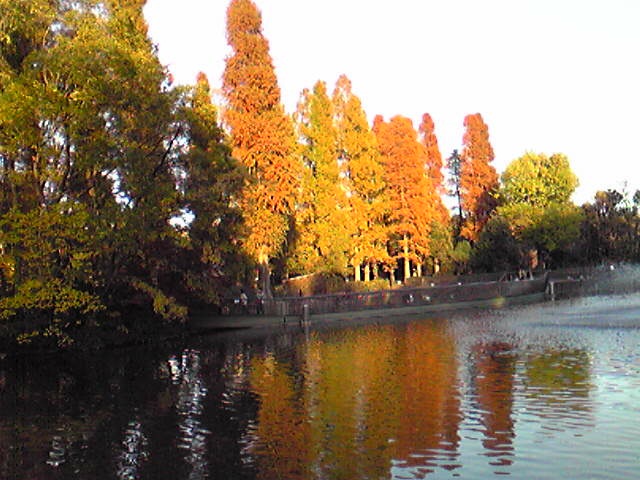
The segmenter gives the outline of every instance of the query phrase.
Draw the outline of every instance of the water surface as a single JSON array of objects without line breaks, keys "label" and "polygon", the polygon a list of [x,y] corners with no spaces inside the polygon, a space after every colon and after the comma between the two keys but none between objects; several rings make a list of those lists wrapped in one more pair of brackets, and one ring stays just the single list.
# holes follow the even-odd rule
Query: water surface
[{"label": "water surface", "polygon": [[577,478],[610,479],[637,478],[640,452],[640,297],[629,296],[582,300],[490,311],[469,311],[430,318],[380,319],[359,325],[313,324],[305,329],[295,325],[273,331],[220,334],[190,340],[187,344],[162,348],[118,350],[91,356],[42,357],[0,362],[0,479],[361,479],[486,478],[509,475],[518,478]]}]

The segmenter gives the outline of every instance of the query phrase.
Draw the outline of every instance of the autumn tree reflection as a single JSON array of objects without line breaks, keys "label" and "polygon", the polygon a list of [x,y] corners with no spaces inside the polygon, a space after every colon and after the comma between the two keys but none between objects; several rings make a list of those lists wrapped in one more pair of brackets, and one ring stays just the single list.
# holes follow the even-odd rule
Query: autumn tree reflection
[{"label": "autumn tree reflection", "polygon": [[474,379],[478,409],[481,413],[481,421],[484,436],[483,445],[487,451],[486,455],[493,458],[490,464],[496,466],[507,466],[513,464],[513,441],[515,437],[514,422],[512,417],[514,397],[514,379],[517,357],[514,353],[512,345],[503,342],[479,343],[474,350],[474,354],[476,374]]},{"label": "autumn tree reflection", "polygon": [[391,468],[455,468],[459,439],[458,431],[461,418],[457,376],[458,366],[454,339],[440,323],[412,324],[405,332],[389,326],[339,334],[336,338],[323,339],[313,338],[298,351],[302,372],[296,371],[290,364],[279,362],[271,355],[254,359],[251,377],[252,389],[260,398],[253,451],[259,464],[260,478],[386,478]]}]

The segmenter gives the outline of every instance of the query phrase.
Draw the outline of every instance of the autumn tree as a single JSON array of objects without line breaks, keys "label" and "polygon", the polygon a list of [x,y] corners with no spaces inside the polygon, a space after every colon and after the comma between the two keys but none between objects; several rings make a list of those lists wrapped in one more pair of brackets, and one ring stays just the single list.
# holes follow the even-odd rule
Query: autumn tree
[{"label": "autumn tree", "polygon": [[339,158],[346,176],[350,211],[350,228],[352,232],[350,261],[353,268],[356,281],[364,280],[369,281],[372,275],[377,277],[378,265],[389,262],[386,247],[387,233],[384,221],[385,211],[384,192],[385,188],[383,167],[381,163],[377,142],[374,134],[371,130],[360,100],[352,91],[351,81],[343,74],[338,80],[333,94],[334,114],[338,137]]},{"label": "autumn tree", "polygon": [[478,239],[479,234],[497,204],[496,197],[498,186],[498,176],[494,168],[491,164],[494,158],[494,152],[489,140],[488,128],[480,113],[467,115],[464,120],[465,132],[463,138],[463,149],[461,154],[460,177],[461,203],[464,218],[464,222],[461,231],[461,236],[473,242]]},{"label": "autumn tree", "polygon": [[280,252],[289,227],[289,217],[293,212],[299,181],[299,174],[294,155],[295,141],[291,119],[285,114],[281,104],[280,91],[269,51],[269,44],[262,32],[261,14],[252,0],[232,0],[227,10],[227,39],[233,53],[226,59],[222,88],[226,101],[224,120],[230,129],[233,154],[246,168],[248,176],[240,201],[247,230],[244,246],[247,252],[260,267],[262,284],[267,295],[271,296],[269,260]]},{"label": "autumn tree", "polygon": [[[420,140],[425,149],[426,167],[428,175],[431,180],[436,192],[440,195],[445,193],[444,180],[444,176],[442,172],[443,164],[442,158],[435,133],[435,126],[430,114],[424,113],[419,129],[419,134]],[[438,214],[438,221],[445,224],[449,218],[448,212],[440,196],[436,206]]]},{"label": "autumn tree", "polygon": [[415,265],[419,275],[425,258],[430,253],[429,238],[432,223],[437,214],[435,206],[435,189],[426,169],[425,150],[418,140],[417,134],[410,119],[400,116],[393,117],[389,122],[385,122],[382,117],[376,116],[373,127],[382,157],[385,174],[386,192],[389,211],[389,226],[391,237],[391,249],[395,258],[403,261],[404,276],[405,282],[411,275],[411,262]]},{"label": "autumn tree", "polygon": [[296,213],[296,228],[298,235],[294,254],[301,269],[299,273],[327,272],[332,273],[344,273],[348,263],[350,233],[348,229],[348,204],[343,177],[338,161],[337,131],[334,120],[333,106],[324,82],[318,81],[312,91],[306,90],[302,93],[296,116],[297,137],[301,143],[301,155],[303,167],[302,199]]},{"label": "autumn tree", "polygon": [[419,134],[420,140],[425,149],[426,167],[427,173],[434,188],[434,193],[433,198],[436,215],[432,223],[432,243],[438,242],[440,248],[431,250],[434,273],[439,272],[441,264],[448,249],[443,247],[449,243],[446,238],[448,234],[450,216],[447,208],[442,200],[442,196],[446,191],[444,183],[444,176],[442,172],[443,166],[442,158],[435,133],[435,126],[430,114],[424,113],[419,129]]}]

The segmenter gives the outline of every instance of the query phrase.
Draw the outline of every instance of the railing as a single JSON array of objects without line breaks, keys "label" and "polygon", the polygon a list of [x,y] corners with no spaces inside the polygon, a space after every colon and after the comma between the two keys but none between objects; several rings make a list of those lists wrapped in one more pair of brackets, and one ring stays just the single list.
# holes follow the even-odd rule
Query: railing
[{"label": "railing", "polygon": [[459,283],[446,285],[438,285],[416,288],[407,288],[370,292],[360,292],[300,297],[283,297],[265,302],[265,313],[270,315],[303,317],[305,306],[311,314],[322,314],[397,307],[439,305],[454,303],[477,301],[503,297],[507,298],[537,293],[543,293],[545,289],[545,278],[529,280],[504,282]]}]

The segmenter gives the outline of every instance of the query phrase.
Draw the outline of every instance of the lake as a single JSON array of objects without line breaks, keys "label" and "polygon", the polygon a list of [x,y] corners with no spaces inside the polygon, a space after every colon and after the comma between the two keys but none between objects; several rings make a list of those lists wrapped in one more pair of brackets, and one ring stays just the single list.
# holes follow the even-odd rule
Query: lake
[{"label": "lake", "polygon": [[190,339],[181,345],[113,350],[91,355],[42,356],[0,362],[0,479],[358,479],[489,478],[508,475],[514,478],[636,479],[640,468],[640,295],[594,298],[492,310],[479,310],[347,323],[322,321],[271,329],[219,333]]}]

